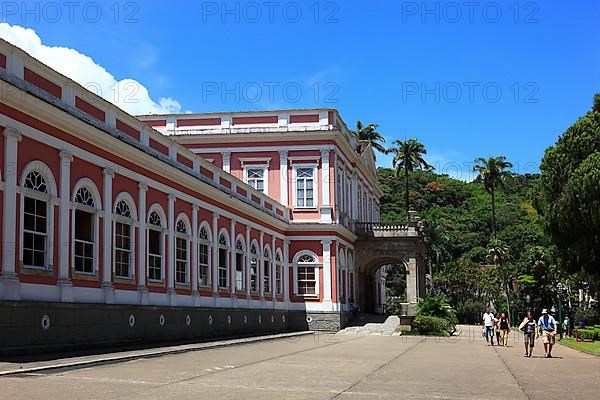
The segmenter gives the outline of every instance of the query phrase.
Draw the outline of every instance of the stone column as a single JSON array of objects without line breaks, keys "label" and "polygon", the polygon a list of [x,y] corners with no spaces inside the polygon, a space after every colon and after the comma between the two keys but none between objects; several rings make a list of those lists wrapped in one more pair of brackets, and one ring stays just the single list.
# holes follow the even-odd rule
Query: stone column
[{"label": "stone column", "polygon": [[2,262],[2,272],[0,282],[2,290],[0,293],[0,299],[16,301],[20,300],[20,282],[16,272],[16,234],[17,230],[16,221],[16,213],[17,203],[16,199],[17,185],[17,166],[18,144],[22,139],[20,132],[13,128],[8,127],[4,129],[4,166],[3,171],[5,179],[5,184],[3,192],[3,211]]},{"label": "stone column", "polygon": [[57,284],[60,289],[61,302],[73,302],[73,289],[71,281],[69,277],[69,263],[70,225],[69,221],[70,199],[70,169],[73,158],[72,154],[66,151],[59,152],[60,160],[60,180],[59,223],[59,238],[58,261],[59,266],[58,273],[58,280]]},{"label": "stone column", "polygon": [[280,202],[283,205],[287,207],[289,206],[288,185],[289,184],[288,179],[288,151],[280,151]]},{"label": "stone column", "polygon": [[264,270],[263,272],[264,266],[264,232],[260,232],[259,247],[260,247],[258,257],[257,264],[257,279],[259,279],[259,291],[261,300],[264,301]]},{"label": "stone column", "polygon": [[271,263],[270,267],[271,271],[271,289],[272,299],[275,305],[276,295],[276,271],[275,273],[276,265],[276,247],[275,249],[276,241],[275,236],[272,236],[272,242],[271,247],[272,251],[271,258]]},{"label": "stone column", "polygon": [[323,288],[320,289],[323,290],[323,301],[331,303],[332,297],[332,291],[331,268],[331,240],[325,240],[321,242],[322,246],[323,268],[322,266],[323,274]]},{"label": "stone column", "polygon": [[230,223],[230,245],[228,251],[228,256],[230,260],[230,272],[229,274],[230,294],[232,298],[235,296],[236,276],[236,255],[235,257],[236,240],[235,225],[236,223],[234,218],[231,218]]},{"label": "stone column", "polygon": [[407,295],[407,301],[410,303],[417,303],[418,297],[418,282],[417,259],[413,256],[408,258],[406,265],[406,269],[407,273],[406,277]]},{"label": "stone column", "polygon": [[138,259],[138,271],[137,275],[138,279],[138,295],[139,303],[143,305],[148,305],[148,290],[146,286],[146,259],[147,261],[146,242],[147,235],[146,226],[147,191],[148,187],[146,183],[140,182],[138,185],[138,213],[139,219],[138,242],[138,249],[137,253]]},{"label": "stone column", "polygon": [[213,211],[212,220],[212,236],[213,234],[212,243],[212,254],[213,252],[212,261],[212,265],[210,266],[212,281],[212,287],[213,297],[217,298],[219,289],[218,286],[218,224],[219,214]]},{"label": "stone column", "polygon": [[173,194],[169,194],[168,197],[168,244],[167,273],[167,294],[169,298],[169,302],[172,306],[176,305],[175,276],[175,242],[176,244],[175,235],[175,206],[176,196]]},{"label": "stone column", "polygon": [[114,287],[112,283],[112,215],[113,201],[112,184],[115,173],[112,169],[106,167],[103,171],[103,186],[104,184],[103,197],[104,212],[103,219],[103,228],[104,232],[103,237],[103,262],[102,281],[101,285],[103,289],[105,301],[108,305],[114,303]]}]

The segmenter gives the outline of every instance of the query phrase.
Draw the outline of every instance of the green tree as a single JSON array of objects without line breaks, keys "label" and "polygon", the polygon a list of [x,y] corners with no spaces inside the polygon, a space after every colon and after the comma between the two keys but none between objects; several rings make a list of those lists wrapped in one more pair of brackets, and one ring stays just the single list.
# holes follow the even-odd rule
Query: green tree
[{"label": "green tree", "polygon": [[512,164],[506,160],[506,157],[502,156],[497,156],[486,159],[480,157],[475,160],[474,172],[478,173],[476,180],[482,183],[491,196],[492,228],[492,237],[496,239],[496,210],[495,197],[497,188],[504,188],[507,178],[511,176],[510,172],[505,169],[511,168]]},{"label": "green tree", "polygon": [[393,142],[394,147],[390,148],[387,152],[394,155],[393,162],[393,166],[396,171],[396,178],[403,174],[405,185],[405,207],[406,217],[408,218],[410,208],[409,185],[409,174],[416,169],[422,169],[429,170],[433,167],[427,163],[423,157],[426,152],[426,147],[414,138],[403,141],[397,140]]},{"label": "green tree", "polygon": [[511,316],[510,298],[509,289],[509,284],[511,281],[511,274],[508,267],[508,262],[512,259],[509,247],[500,241],[498,240],[493,240],[488,247],[487,260],[493,264],[502,282],[503,289],[506,297],[508,315]]},{"label": "green tree", "polygon": [[564,132],[555,145],[547,148],[540,167],[541,175],[540,195],[536,207],[544,219],[546,229],[556,246],[561,267],[571,272],[583,271],[596,277],[600,276],[600,93],[595,95],[593,109],[580,118]]},{"label": "green tree", "polygon": [[382,153],[386,152],[385,147],[380,143],[385,143],[385,139],[383,135],[377,132],[378,125],[372,123],[367,125],[363,125],[362,121],[358,120],[356,126],[356,131],[352,132],[357,136],[357,138],[362,141],[366,141],[370,144],[372,148]]}]

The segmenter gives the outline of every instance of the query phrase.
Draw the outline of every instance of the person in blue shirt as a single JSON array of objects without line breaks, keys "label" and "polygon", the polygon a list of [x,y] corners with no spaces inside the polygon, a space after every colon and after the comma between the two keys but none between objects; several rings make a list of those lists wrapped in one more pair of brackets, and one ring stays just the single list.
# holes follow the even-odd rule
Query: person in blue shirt
[{"label": "person in blue shirt", "polygon": [[539,328],[542,332],[543,343],[545,352],[545,358],[552,358],[552,349],[555,342],[555,338],[557,330],[557,323],[553,316],[549,315],[547,309],[542,309],[542,316],[539,318],[538,323]]}]

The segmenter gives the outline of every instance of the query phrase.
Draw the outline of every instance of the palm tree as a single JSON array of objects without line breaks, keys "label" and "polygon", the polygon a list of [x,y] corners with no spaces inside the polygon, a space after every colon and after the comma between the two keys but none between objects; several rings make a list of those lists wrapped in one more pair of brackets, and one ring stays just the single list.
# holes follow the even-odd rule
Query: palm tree
[{"label": "palm tree", "polygon": [[443,258],[448,258],[450,255],[447,248],[450,241],[450,238],[443,225],[434,220],[430,220],[425,223],[424,233],[426,245],[430,253],[429,264],[429,271],[431,282],[431,290],[433,290],[433,276],[434,270],[432,266],[433,261],[435,261],[435,270],[439,272],[440,264]]},{"label": "palm tree", "polygon": [[372,148],[384,154],[386,151],[385,147],[381,143],[385,143],[385,139],[383,135],[377,132],[378,125],[372,123],[365,126],[363,125],[362,121],[358,120],[356,126],[356,131],[352,132],[357,136],[357,138],[362,141],[366,141],[370,144]]},{"label": "palm tree", "polygon": [[402,174],[404,175],[405,183],[405,209],[407,218],[408,220],[410,206],[409,199],[409,173],[417,169],[431,170],[433,167],[424,160],[423,156],[426,152],[425,146],[419,142],[414,138],[403,141],[397,140],[393,142],[394,147],[391,148],[386,152],[394,154],[393,163],[393,167],[396,171],[396,176],[398,177]]},{"label": "palm tree", "polygon": [[493,240],[489,243],[487,258],[496,268],[502,278],[507,304],[507,309],[508,315],[512,318],[510,306],[509,293],[509,274],[505,266],[511,258],[510,248],[498,240]]},{"label": "palm tree", "polygon": [[475,166],[473,167],[473,171],[478,173],[476,180],[482,182],[485,188],[491,195],[492,223],[492,236],[494,240],[496,237],[496,226],[495,203],[495,194],[496,188],[505,188],[505,182],[511,175],[510,171],[505,170],[512,167],[512,163],[508,162],[504,156],[497,156],[486,159],[480,157],[475,160]]}]

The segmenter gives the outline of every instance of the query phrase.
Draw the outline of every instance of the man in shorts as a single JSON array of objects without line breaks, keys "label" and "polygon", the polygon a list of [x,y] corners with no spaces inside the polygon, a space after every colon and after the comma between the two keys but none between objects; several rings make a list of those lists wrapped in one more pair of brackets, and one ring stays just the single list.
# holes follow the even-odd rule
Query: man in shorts
[{"label": "man in shorts", "polygon": [[555,319],[549,314],[547,309],[542,309],[542,315],[538,321],[538,325],[542,332],[542,336],[545,353],[545,358],[552,358],[552,354],[551,354],[553,346],[555,343],[555,338],[557,330],[557,323]]},{"label": "man in shorts", "polygon": [[487,342],[493,346],[494,344],[494,314],[490,313],[489,309],[486,309],[483,315],[483,319],[482,323],[484,327],[484,331],[485,337]]}]

